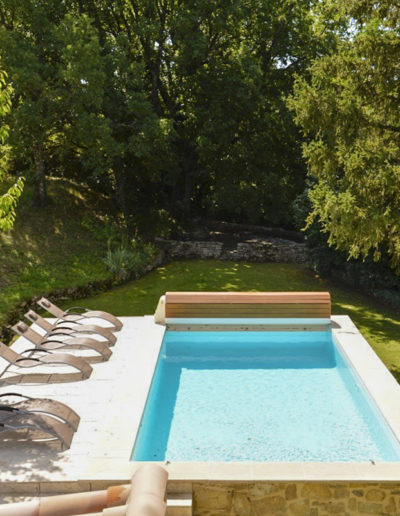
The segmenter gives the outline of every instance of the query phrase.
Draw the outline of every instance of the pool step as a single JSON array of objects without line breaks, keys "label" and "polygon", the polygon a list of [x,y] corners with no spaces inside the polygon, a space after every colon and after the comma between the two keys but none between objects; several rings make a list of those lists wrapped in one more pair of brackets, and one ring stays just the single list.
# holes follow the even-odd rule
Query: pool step
[{"label": "pool step", "polygon": [[167,507],[166,516],[192,516],[192,493],[168,493],[167,500]]}]

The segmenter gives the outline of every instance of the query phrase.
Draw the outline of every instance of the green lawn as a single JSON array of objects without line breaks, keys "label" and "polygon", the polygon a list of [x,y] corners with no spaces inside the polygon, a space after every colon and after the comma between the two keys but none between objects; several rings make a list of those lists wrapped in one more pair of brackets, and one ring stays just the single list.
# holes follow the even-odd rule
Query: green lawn
[{"label": "green lawn", "polygon": [[326,290],[331,292],[333,303],[333,315],[349,315],[381,358],[395,375],[400,379],[400,315],[391,312],[366,297],[344,288],[335,286],[330,282],[318,278],[304,266],[292,264],[251,264],[214,261],[189,260],[177,262],[161,267],[140,279],[93,297],[69,303],[64,306],[79,305],[106,310],[118,315],[142,315],[153,314],[159,297],[168,290],[185,291],[195,290],[226,291],[293,291]]}]

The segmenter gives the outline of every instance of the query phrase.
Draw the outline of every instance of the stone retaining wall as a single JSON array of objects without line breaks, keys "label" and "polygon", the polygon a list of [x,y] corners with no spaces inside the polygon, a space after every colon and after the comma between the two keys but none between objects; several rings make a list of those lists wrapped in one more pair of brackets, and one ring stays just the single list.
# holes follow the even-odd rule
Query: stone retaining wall
[{"label": "stone retaining wall", "polygon": [[255,483],[193,483],[194,504],[193,516],[329,516],[333,515],[350,516],[359,515],[363,516],[376,515],[400,516],[400,483],[361,483],[275,482],[271,483],[263,482]]},{"label": "stone retaining wall", "polygon": [[308,263],[308,253],[305,244],[278,238],[252,238],[245,241],[235,243],[229,245],[223,242],[215,241],[186,241],[157,239],[157,244],[162,247],[168,259],[211,259],[254,262],[297,263]]}]

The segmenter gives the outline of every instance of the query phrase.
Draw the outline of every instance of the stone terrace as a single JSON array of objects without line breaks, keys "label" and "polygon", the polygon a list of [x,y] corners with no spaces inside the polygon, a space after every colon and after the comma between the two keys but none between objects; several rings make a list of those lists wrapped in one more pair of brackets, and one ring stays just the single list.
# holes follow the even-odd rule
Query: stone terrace
[{"label": "stone terrace", "polygon": [[[103,460],[116,458],[125,459],[128,464],[135,434],[126,435],[132,423],[140,419],[163,333],[163,328],[154,325],[151,317],[130,317],[121,318],[125,326],[118,334],[117,344],[112,348],[113,354],[108,362],[92,364],[93,370],[91,377],[87,380],[67,383],[9,385],[0,387],[0,393],[15,392],[35,397],[43,397],[55,399],[66,403],[80,415],[81,420],[69,450],[60,453],[56,446],[41,443],[0,441],[0,492],[4,496],[19,492],[34,495],[41,493],[81,491],[95,487],[87,470],[90,459],[96,459],[96,454],[100,453]],[[110,426],[110,419],[118,416],[124,424],[119,435],[110,436],[107,431]],[[23,338],[19,338],[13,346],[18,352],[33,347]],[[116,447],[110,452],[106,445],[109,438],[117,444],[120,438],[124,441],[124,446],[120,453]]]},{"label": "stone terrace", "polygon": [[[134,440],[146,399],[163,336],[164,328],[154,324],[152,316],[122,318],[124,325],[109,362],[93,364],[93,373],[89,379],[81,382],[37,385],[13,385],[0,387],[0,392],[19,392],[33,396],[53,398],[68,404],[81,415],[81,421],[70,449],[62,453],[45,444],[0,442],[0,502],[29,498],[43,494],[76,492],[102,488],[128,481],[138,466],[130,458]],[[400,515],[400,463],[363,464],[337,463],[164,463],[170,475],[168,493],[194,494],[194,514],[198,516],[262,516],[266,515],[313,516],[372,514]],[[379,405],[391,414],[392,423],[400,429],[399,402],[399,393],[397,384],[347,317],[333,316],[333,331],[340,339],[350,357],[357,359],[364,378],[379,399]],[[13,346],[17,350],[32,348],[24,339],[20,338]]]}]

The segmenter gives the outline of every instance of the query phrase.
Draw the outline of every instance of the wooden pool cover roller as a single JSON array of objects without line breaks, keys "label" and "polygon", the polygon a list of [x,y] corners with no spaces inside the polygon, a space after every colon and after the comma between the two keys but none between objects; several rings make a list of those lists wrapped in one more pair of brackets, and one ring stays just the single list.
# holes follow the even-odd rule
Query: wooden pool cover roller
[{"label": "wooden pool cover roller", "polygon": [[218,318],[225,319],[241,318],[248,319],[287,319],[292,318],[329,319],[331,315],[331,301],[329,292],[231,292],[227,293],[217,292],[167,292],[160,300],[155,315],[155,323],[164,324],[170,319],[214,319]]},{"label": "wooden pool cover roller", "polygon": [[167,471],[156,464],[145,464],[139,468],[133,476],[130,485],[114,486],[110,487],[106,490],[45,497],[29,502],[0,505],[0,516],[85,516],[89,515],[116,516],[164,516],[166,512],[165,496],[168,477]]}]

